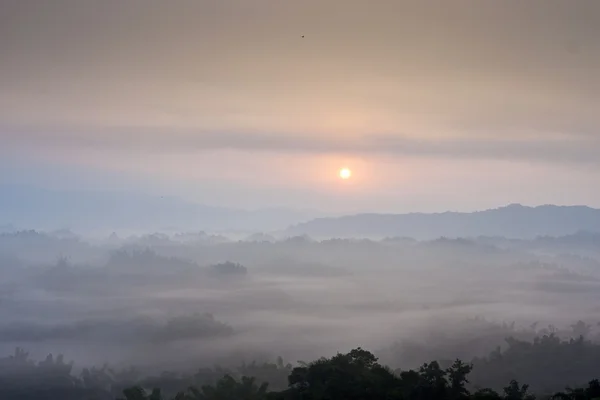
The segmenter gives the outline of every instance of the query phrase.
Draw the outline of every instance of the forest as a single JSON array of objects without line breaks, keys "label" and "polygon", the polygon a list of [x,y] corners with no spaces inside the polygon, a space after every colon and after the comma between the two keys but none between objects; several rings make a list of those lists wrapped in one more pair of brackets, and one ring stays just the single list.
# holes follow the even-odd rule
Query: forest
[{"label": "forest", "polygon": [[[592,379],[585,385],[576,388],[568,387],[561,391],[551,392],[550,388],[557,386],[560,380],[581,379],[599,368],[600,345],[595,345],[582,338],[563,341],[551,334],[530,342],[508,339],[509,346],[506,351],[494,351],[487,357],[467,363],[457,359],[445,365],[437,361],[426,363],[416,369],[394,370],[380,363],[374,354],[359,347],[344,354],[339,353],[330,358],[322,357],[310,363],[300,362],[293,366],[279,358],[275,363],[245,364],[233,369],[216,367],[198,369],[194,374],[186,375],[165,371],[156,376],[142,378],[134,368],[118,371],[106,365],[100,368],[85,368],[77,375],[73,375],[73,364],[65,362],[62,356],[54,358],[51,354],[42,362],[33,362],[24,350],[18,348],[13,355],[0,359],[0,397],[7,400],[40,400],[53,399],[76,400],[215,400],[374,399],[421,400],[429,399],[450,400],[466,399],[487,400],[532,400],[536,399],[577,400],[590,400],[600,398],[600,381]],[[503,386],[500,380],[518,376],[532,379],[541,390],[536,393],[529,385],[512,378]],[[484,385],[501,388],[496,390]]]},{"label": "forest", "polygon": [[341,398],[456,399],[595,398],[600,368],[600,235],[587,233],[522,240],[498,237],[444,238],[421,240],[406,238],[316,240],[306,236],[277,239],[264,234],[238,238],[200,232],[157,233],[125,236],[85,237],[66,230],[47,232],[29,230],[0,233],[0,354],[8,355],[0,359],[0,400],[219,399],[334,399]]}]

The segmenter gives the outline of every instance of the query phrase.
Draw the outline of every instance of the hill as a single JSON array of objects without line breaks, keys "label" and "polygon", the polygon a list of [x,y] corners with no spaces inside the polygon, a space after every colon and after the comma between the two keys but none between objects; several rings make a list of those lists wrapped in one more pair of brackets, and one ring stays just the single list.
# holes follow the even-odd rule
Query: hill
[{"label": "hill", "polygon": [[21,228],[52,230],[66,227],[83,233],[89,230],[112,232],[121,230],[160,231],[200,230],[209,231],[267,231],[284,229],[291,224],[305,221],[319,214],[286,209],[273,209],[247,210],[209,206],[187,201],[171,196],[156,196],[135,192],[81,191],[69,191],[51,190],[22,185],[0,185],[0,231],[11,231],[11,223]]},{"label": "hill", "polygon": [[564,206],[548,205],[529,207],[518,204],[512,204],[505,207],[470,213],[452,212],[426,214],[422,213],[398,214],[360,214],[348,216],[320,218],[292,226],[286,230],[285,234],[291,236],[308,235],[314,238],[326,238],[371,237],[375,238],[392,237],[412,237],[418,239],[431,239],[441,237],[455,238],[459,237],[498,236],[527,239],[539,236],[561,236],[573,234],[581,231],[600,232],[600,210],[584,206]]}]

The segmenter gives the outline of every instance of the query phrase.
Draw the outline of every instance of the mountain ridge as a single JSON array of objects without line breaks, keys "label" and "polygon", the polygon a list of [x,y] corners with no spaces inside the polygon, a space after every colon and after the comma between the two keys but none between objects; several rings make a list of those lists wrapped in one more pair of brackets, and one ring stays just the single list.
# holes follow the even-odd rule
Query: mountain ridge
[{"label": "mountain ridge", "polygon": [[0,224],[8,229],[11,225],[26,229],[38,229],[51,230],[67,228],[79,231],[131,229],[145,231],[179,230],[236,231],[270,231],[284,229],[292,223],[308,220],[321,214],[316,212],[270,207],[254,210],[249,210],[227,207],[206,205],[168,195],[161,196],[131,191],[68,191],[47,189],[33,186],[0,184]]},{"label": "mountain ridge", "polygon": [[516,203],[505,206],[486,210],[470,212],[462,212],[450,211],[434,213],[408,213],[402,214],[384,213],[364,213],[335,217],[323,217],[290,226],[284,233],[291,236],[306,235],[316,238],[337,237],[413,237],[419,239],[430,239],[441,237],[503,236],[509,238],[534,238],[538,236],[559,236],[571,234],[581,231],[600,232],[600,210],[583,205],[557,205],[547,204],[536,206],[526,206]]}]

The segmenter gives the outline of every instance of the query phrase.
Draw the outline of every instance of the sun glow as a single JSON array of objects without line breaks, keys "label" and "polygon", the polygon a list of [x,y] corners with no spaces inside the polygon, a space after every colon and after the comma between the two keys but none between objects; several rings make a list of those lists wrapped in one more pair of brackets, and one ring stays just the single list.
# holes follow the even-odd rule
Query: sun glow
[{"label": "sun glow", "polygon": [[346,180],[350,178],[351,178],[352,174],[351,170],[347,168],[343,168],[339,170],[339,175],[341,179]]}]

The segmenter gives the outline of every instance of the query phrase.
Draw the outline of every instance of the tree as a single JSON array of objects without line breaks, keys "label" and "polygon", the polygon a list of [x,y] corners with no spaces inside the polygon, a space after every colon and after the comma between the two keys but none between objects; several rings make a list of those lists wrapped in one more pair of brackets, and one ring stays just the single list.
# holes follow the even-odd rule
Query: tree
[{"label": "tree", "polygon": [[516,380],[511,380],[508,386],[504,388],[505,400],[535,400],[535,396],[528,393],[528,388],[529,386],[525,384],[521,386],[519,384]]},{"label": "tree", "polygon": [[161,393],[161,390],[156,388],[152,390],[151,394],[147,394],[145,390],[139,386],[123,390],[124,399],[118,399],[121,400],[163,400],[163,397]]},{"label": "tree", "polygon": [[289,384],[292,392],[288,393],[294,398],[309,399],[350,400],[355,399],[359,400],[393,398],[392,393],[398,391],[400,387],[398,378],[389,369],[378,364],[377,359],[373,354],[358,347],[346,354],[338,354],[330,359],[323,358],[305,366],[294,368],[289,377]]},{"label": "tree", "polygon": [[446,371],[450,385],[449,392],[449,398],[455,400],[468,398],[470,394],[466,387],[465,387],[468,382],[467,376],[472,370],[472,365],[468,365],[457,359]]},{"label": "tree", "polygon": [[487,388],[488,389],[481,389],[472,394],[470,398],[473,400],[502,400],[502,397],[496,392],[491,389]]}]

